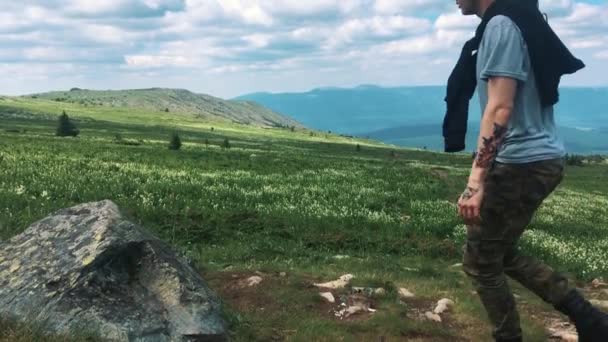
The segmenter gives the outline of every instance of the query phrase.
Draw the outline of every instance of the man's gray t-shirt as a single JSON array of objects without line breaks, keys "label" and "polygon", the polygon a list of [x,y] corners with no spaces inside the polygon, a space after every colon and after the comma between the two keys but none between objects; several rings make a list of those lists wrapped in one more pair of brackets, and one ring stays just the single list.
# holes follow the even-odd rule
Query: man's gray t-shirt
[{"label": "man's gray t-shirt", "polygon": [[497,16],[490,20],[486,28],[478,51],[477,62],[478,91],[483,113],[488,102],[488,79],[494,76],[511,77],[519,82],[513,110],[504,143],[498,153],[496,160],[502,163],[518,164],[563,157],[566,153],[562,140],[558,137],[554,117],[553,107],[542,107],[526,43],[519,29],[513,21],[505,16]]}]

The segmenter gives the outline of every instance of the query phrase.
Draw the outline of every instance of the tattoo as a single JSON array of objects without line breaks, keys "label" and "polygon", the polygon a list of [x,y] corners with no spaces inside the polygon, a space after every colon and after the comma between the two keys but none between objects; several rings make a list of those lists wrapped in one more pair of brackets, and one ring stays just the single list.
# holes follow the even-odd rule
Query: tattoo
[{"label": "tattoo", "polygon": [[507,132],[507,128],[496,123],[494,123],[494,132],[492,136],[488,138],[482,137],[483,141],[483,145],[480,150],[476,157],[476,166],[482,168],[489,168],[492,164],[497,154],[498,150],[502,143]]},{"label": "tattoo", "polygon": [[463,193],[461,197],[462,198],[465,200],[471,199],[474,196],[479,192],[479,189],[475,189],[471,187],[467,187]]}]

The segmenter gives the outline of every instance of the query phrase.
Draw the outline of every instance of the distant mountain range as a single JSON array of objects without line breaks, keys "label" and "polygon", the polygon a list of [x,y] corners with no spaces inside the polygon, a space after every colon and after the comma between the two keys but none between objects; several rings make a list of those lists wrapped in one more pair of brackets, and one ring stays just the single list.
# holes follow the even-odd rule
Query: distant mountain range
[{"label": "distant mountain range", "polygon": [[[255,101],[273,110],[289,116],[309,127],[341,133],[362,136],[367,136],[397,145],[443,150],[443,142],[441,131],[441,125],[445,111],[444,95],[446,88],[437,86],[417,87],[399,87],[389,88],[367,85],[349,89],[339,88],[321,88],[302,93],[257,93],[241,96],[236,99]],[[562,88],[561,93],[561,100],[556,109],[556,119],[568,150],[574,153],[608,153],[608,88]],[[478,129],[478,123],[481,116],[479,103],[476,96],[471,103],[470,124],[467,148],[473,150]]]},{"label": "distant mountain range", "polygon": [[251,101],[243,100],[226,100],[203,94],[198,94],[182,89],[169,89],[159,88],[128,90],[109,90],[105,91],[74,88],[68,91],[57,91],[23,96],[23,98],[45,100],[68,103],[85,106],[95,106],[129,108],[140,110],[146,110],[154,112],[167,112],[172,114],[192,116],[207,120],[216,120],[261,126],[292,126],[301,127],[302,125],[292,118],[282,115]]}]

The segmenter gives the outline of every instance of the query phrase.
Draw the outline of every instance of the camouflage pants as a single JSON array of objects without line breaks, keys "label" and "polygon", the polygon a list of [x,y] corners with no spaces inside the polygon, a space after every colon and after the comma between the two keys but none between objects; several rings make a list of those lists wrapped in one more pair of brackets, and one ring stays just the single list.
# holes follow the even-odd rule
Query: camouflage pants
[{"label": "camouflage pants", "polygon": [[538,260],[521,254],[517,247],[519,239],[543,200],[551,193],[562,180],[564,168],[564,159],[556,159],[524,164],[508,164],[494,163],[486,178],[484,199],[481,210],[482,221],[481,225],[469,226],[467,230],[467,242],[464,248],[464,270],[471,277],[483,304],[494,327],[494,338],[499,339],[509,339],[521,336],[520,320],[513,295],[508,285],[506,275],[517,281],[549,303],[557,304],[571,288],[566,278]]}]

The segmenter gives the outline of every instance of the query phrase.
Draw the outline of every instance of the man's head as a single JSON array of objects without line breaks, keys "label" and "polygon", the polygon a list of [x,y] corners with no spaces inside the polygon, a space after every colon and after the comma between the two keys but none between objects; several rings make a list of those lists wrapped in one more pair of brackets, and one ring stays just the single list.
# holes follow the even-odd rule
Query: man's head
[{"label": "man's head", "polygon": [[463,15],[478,15],[479,13],[480,4],[481,0],[456,0],[456,3],[460,9]]},{"label": "man's head", "polygon": [[[485,11],[495,0],[456,0],[456,3],[461,10],[463,15],[477,15],[481,17]],[[539,7],[539,0],[515,0],[521,5]]]}]

